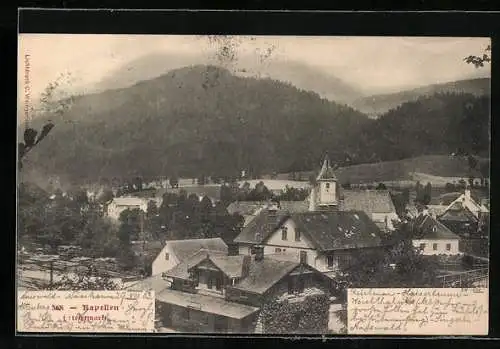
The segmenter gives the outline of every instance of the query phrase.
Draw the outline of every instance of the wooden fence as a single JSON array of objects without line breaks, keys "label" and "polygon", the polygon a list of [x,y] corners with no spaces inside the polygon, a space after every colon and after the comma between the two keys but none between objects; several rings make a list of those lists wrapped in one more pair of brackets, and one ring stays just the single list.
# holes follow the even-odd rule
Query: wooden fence
[{"label": "wooden fence", "polygon": [[481,268],[462,272],[439,276],[437,277],[439,281],[443,288],[451,287],[453,288],[470,287],[471,284],[473,284],[477,287],[488,287],[488,268]]}]

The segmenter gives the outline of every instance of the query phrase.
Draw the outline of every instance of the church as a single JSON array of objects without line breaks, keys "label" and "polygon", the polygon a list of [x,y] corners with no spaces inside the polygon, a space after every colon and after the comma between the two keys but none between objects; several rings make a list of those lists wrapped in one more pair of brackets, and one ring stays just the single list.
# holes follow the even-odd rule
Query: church
[{"label": "church", "polygon": [[357,209],[345,209],[345,198],[339,187],[337,180],[328,158],[324,159],[323,165],[317,177],[308,200],[308,207],[304,210],[300,209],[293,211],[285,209],[278,203],[271,204],[262,209],[242,230],[240,234],[235,238],[234,243],[238,245],[239,253],[245,255],[253,255],[256,247],[263,247],[265,254],[279,259],[303,261],[322,272],[334,274],[339,271],[348,268],[356,257],[369,250],[382,248],[384,243],[381,237],[382,231],[367,212]]}]

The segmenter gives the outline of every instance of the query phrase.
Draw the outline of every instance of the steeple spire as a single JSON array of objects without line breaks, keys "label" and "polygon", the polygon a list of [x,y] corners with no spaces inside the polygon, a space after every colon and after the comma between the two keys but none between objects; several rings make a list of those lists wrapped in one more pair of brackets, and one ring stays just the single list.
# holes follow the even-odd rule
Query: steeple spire
[{"label": "steeple spire", "polygon": [[316,181],[323,180],[336,180],[336,177],[334,173],[333,169],[330,164],[330,161],[328,155],[326,153],[323,163],[322,167],[317,177]]}]

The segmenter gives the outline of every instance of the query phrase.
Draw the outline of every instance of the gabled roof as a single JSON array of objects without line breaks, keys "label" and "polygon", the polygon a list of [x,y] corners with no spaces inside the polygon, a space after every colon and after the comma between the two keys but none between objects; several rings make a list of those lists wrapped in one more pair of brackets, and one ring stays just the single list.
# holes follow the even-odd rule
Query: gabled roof
[{"label": "gabled roof", "polygon": [[459,236],[455,234],[443,224],[433,217],[429,215],[422,214],[415,218],[414,224],[415,234],[415,239],[459,239]]},{"label": "gabled roof", "polygon": [[395,213],[396,211],[389,191],[385,190],[342,190],[340,195],[343,195],[343,200],[342,205],[343,210],[350,210],[363,211],[368,214],[377,213]]},{"label": "gabled roof", "polygon": [[266,239],[269,235],[273,233],[275,229],[279,227],[285,219],[289,217],[289,213],[287,211],[279,210],[272,214],[267,208],[262,210],[259,214],[244,227],[240,233],[234,240],[235,243],[260,243]]},{"label": "gabled roof", "polygon": [[445,221],[460,222],[477,222],[478,218],[467,208],[460,205],[460,203],[456,203],[451,209],[447,209],[438,219]]},{"label": "gabled roof", "polygon": [[193,254],[202,249],[213,251],[219,251],[227,254],[228,248],[225,242],[220,238],[213,238],[209,239],[197,239],[175,240],[169,240],[165,242],[168,244],[171,250],[180,261],[182,261],[193,255]]},{"label": "gabled roof", "polygon": [[250,263],[248,275],[233,287],[237,289],[243,290],[255,293],[263,294],[285,276],[299,266],[299,262],[285,261],[279,261],[265,256],[261,261],[256,261],[254,260]]},{"label": "gabled roof", "polygon": [[250,260],[250,256],[246,255],[239,255],[231,256],[219,254],[212,254],[209,252],[204,260],[202,260],[195,264],[190,263],[188,264],[193,265],[188,268],[188,271],[193,268],[197,266],[205,260],[209,261],[227,276],[230,278],[238,278],[242,277],[243,273],[243,268],[245,260],[246,259]]},{"label": "gabled roof", "polygon": [[465,208],[471,213],[478,219],[480,213],[488,213],[489,211],[485,206],[475,201],[471,194],[469,190],[469,195],[462,194],[452,202],[451,202],[445,212],[452,211],[460,211],[461,207]]},{"label": "gabled roof", "polygon": [[206,259],[211,255],[224,255],[224,252],[216,251],[209,251],[205,249],[201,249],[196,252],[192,255],[187,257],[173,268],[163,273],[164,275],[168,277],[182,279],[186,280],[189,279],[189,269],[190,269]]},{"label": "gabled roof", "polygon": [[170,284],[162,278],[161,274],[140,280],[125,287],[127,290],[134,291],[142,291],[153,290],[156,294],[168,288]]},{"label": "gabled roof", "polygon": [[381,232],[379,228],[368,216],[364,211],[338,211],[336,212],[309,212],[292,214],[291,218],[295,223],[297,227],[303,235],[309,238],[316,248],[323,251],[344,249],[374,247],[381,246],[382,241],[380,236]]}]

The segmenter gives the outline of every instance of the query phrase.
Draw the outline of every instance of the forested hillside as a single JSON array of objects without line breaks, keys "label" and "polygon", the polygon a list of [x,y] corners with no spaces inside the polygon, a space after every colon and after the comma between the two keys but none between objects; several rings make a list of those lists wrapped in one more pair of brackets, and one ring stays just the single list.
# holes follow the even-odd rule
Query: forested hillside
[{"label": "forested hillside", "polygon": [[313,92],[300,90],[289,84],[274,80],[238,77],[223,69],[211,66],[194,66],[175,70],[158,78],[142,82],[130,87],[76,98],[70,111],[61,117],[49,116],[56,125],[51,134],[26,157],[26,172],[31,167],[78,181],[103,177],[116,177],[172,175],[191,176],[207,175],[228,177],[237,175],[241,169],[247,169],[254,177],[263,173],[296,171],[316,168],[325,151],[341,166],[359,163],[394,160],[426,154],[470,153],[488,156],[489,140],[489,97],[469,94],[439,94],[406,103],[375,120],[349,107],[323,99]]}]

